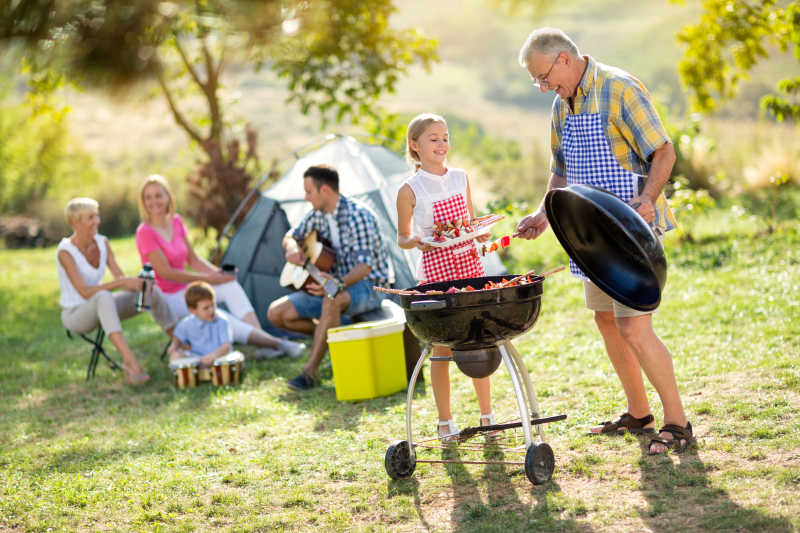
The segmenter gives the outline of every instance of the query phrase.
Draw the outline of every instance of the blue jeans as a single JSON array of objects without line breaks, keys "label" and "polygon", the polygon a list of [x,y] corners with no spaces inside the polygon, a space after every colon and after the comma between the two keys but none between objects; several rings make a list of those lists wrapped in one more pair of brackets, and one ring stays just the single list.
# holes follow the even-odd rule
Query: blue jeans
[{"label": "blue jeans", "polygon": [[[342,325],[351,324],[353,317],[380,307],[383,295],[372,289],[373,283],[367,280],[362,280],[345,289],[349,294],[351,300],[348,307],[342,314],[341,321]],[[289,300],[292,304],[300,317],[306,319],[319,318],[321,314],[323,297],[312,295],[304,291],[297,291],[288,295]]]}]

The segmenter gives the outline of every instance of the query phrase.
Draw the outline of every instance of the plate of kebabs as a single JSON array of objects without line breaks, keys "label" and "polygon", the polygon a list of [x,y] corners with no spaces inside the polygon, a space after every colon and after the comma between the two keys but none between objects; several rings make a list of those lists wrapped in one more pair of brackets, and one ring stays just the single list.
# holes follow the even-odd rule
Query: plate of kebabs
[{"label": "plate of kebabs", "polygon": [[504,218],[504,215],[499,215],[489,214],[470,220],[455,219],[444,223],[435,223],[432,236],[421,239],[422,242],[434,247],[450,247],[470,240],[482,235],[489,233],[492,225]]}]

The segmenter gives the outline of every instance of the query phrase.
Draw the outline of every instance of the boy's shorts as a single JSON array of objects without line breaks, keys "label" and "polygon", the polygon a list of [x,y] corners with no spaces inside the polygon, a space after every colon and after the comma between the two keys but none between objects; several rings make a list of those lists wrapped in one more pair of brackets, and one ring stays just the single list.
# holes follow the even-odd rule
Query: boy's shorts
[{"label": "boy's shorts", "polygon": [[[374,283],[367,280],[362,280],[357,283],[345,289],[350,295],[351,301],[347,309],[343,312],[341,321],[343,325],[352,323],[352,318],[363,313],[370,311],[379,307],[383,298],[382,294],[372,290]],[[322,301],[324,297],[311,295],[305,291],[297,291],[288,295],[289,300],[292,304],[300,317],[305,319],[320,318],[322,309]]]}]

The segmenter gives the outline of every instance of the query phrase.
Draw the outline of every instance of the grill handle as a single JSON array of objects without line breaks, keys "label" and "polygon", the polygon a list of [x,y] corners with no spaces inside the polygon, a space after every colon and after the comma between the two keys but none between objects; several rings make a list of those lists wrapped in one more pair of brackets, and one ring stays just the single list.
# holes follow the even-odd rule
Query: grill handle
[{"label": "grill handle", "polygon": [[411,309],[416,310],[421,310],[430,311],[439,310],[443,309],[447,307],[447,302],[444,300],[422,300],[410,302]]}]

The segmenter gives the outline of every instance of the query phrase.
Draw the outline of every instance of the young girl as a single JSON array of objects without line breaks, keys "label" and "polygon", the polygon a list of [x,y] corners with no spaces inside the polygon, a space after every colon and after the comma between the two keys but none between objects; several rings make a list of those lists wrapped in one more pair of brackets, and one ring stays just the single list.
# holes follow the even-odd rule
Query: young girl
[{"label": "young girl", "polygon": [[[407,154],[418,170],[399,190],[397,199],[398,221],[398,245],[403,249],[419,248],[422,252],[422,258],[418,271],[419,282],[434,282],[484,276],[484,271],[472,240],[445,248],[431,246],[422,242],[422,238],[432,236],[434,223],[457,219],[468,220],[474,218],[468,178],[464,170],[446,167],[446,158],[449,148],[449,136],[446,122],[442,116],[427,113],[416,116],[409,124],[407,135]],[[449,363],[445,361],[431,361],[431,379],[439,420],[437,430],[438,437],[444,441],[452,440],[458,432],[450,411],[450,394]],[[491,409],[490,380],[486,378],[472,379],[480,409],[480,425],[495,424]],[[433,356],[450,356],[451,350],[444,346],[434,346]],[[477,240],[484,241],[490,237],[487,233]]]}]

